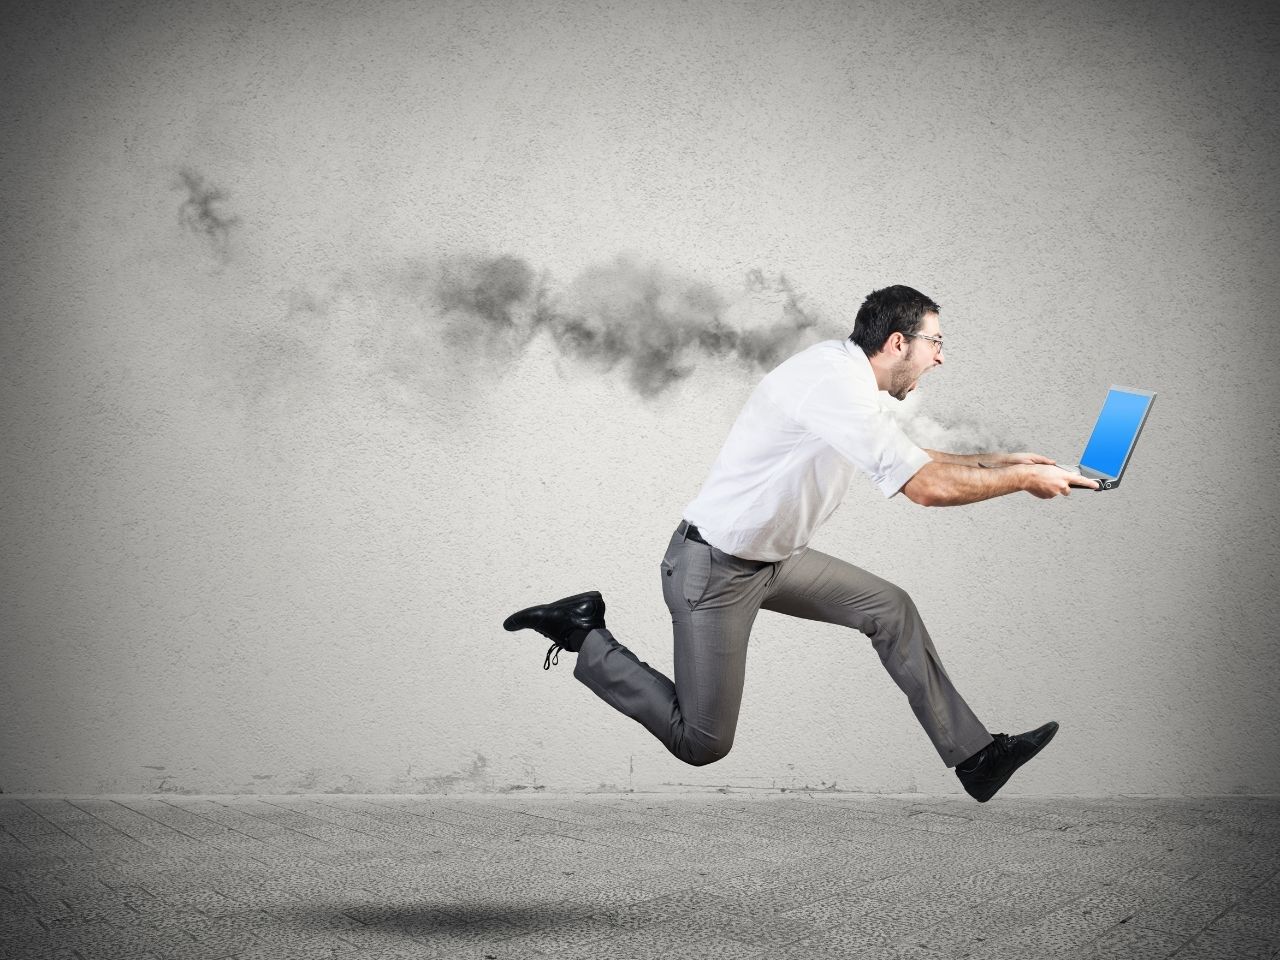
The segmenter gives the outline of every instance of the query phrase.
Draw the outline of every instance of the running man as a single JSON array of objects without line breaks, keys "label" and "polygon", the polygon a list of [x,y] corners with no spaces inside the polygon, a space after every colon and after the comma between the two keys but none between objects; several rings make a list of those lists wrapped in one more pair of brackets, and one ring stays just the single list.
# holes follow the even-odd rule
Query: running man
[{"label": "running man", "polygon": [[1027,452],[959,455],[923,449],[911,441],[877,401],[881,390],[902,401],[928,371],[945,362],[939,305],[914,289],[899,285],[875,291],[861,304],[849,339],[822,341],[789,358],[765,376],[745,404],[700,492],[685,509],[661,563],[662,588],[674,628],[674,682],[639,659],[606,628],[602,595],[594,591],[518,611],[503,622],[509,632],[530,627],[552,641],[543,668],[549,668],[563,650],[578,654],[573,674],[602,699],[649,730],[675,757],[696,766],[724,759],[733,745],[744,685],[748,638],[759,609],[846,626],[866,634],[942,759],[972,797],[984,803],[1049,742],[1059,726],[1053,721],[1021,735],[990,734],[953,686],[912,599],[903,589],[860,568],[806,546],[843,499],[853,476],[866,474],[887,499],[900,492],[919,506],[956,506],[1023,491],[1045,500],[1068,495],[1073,487],[1097,489],[1095,481],[1057,467],[1050,458]]}]

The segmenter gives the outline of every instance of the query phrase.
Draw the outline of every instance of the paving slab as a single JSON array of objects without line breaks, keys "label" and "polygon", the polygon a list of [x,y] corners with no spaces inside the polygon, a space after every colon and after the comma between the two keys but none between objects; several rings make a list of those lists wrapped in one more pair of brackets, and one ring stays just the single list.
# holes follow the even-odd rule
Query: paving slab
[{"label": "paving slab", "polygon": [[862,960],[1000,960],[1280,958],[1280,798],[999,798],[983,806],[955,797],[716,793],[553,796],[282,796],[0,797],[0,956],[7,958],[242,960],[453,958],[457,960],[591,960],[855,958]]}]

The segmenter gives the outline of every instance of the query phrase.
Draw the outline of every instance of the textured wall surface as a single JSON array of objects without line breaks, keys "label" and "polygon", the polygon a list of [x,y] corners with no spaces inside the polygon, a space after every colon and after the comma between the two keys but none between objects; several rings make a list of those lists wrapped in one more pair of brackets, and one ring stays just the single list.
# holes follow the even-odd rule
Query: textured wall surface
[{"label": "textured wall surface", "polygon": [[862,296],[885,283],[908,282],[942,302],[948,357],[900,411],[929,446],[1026,448],[1065,458],[1078,454],[1109,383],[1151,388],[1160,396],[1121,491],[1042,502],[1022,494],[964,508],[925,510],[859,482],[814,544],[899,583],[914,595],[952,676],[991,729],[1015,732],[1057,718],[1058,741],[1008,789],[1039,794],[1280,792],[1275,468],[1279,458],[1277,15],[1264,3],[716,3],[338,3],[40,5],[6,25],[3,41],[0,256],[0,525],[0,787],[4,792],[590,790],[687,785],[946,792],[956,789],[862,635],[762,613],[753,636],[736,750],[716,766],[687,768],[572,679],[568,665],[544,674],[540,639],[499,627],[514,608],[595,587],[606,595],[613,632],[655,666],[671,669],[670,626],[657,575],[663,548],[753,384],[772,360],[816,339],[846,335]]}]

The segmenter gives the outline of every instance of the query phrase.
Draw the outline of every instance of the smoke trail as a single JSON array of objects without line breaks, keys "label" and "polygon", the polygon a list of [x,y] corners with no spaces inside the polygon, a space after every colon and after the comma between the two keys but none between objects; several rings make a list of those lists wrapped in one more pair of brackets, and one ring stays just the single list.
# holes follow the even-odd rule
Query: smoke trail
[{"label": "smoke trail", "polygon": [[563,355],[579,358],[605,371],[622,363],[629,384],[643,396],[654,396],[691,373],[694,366],[686,354],[694,346],[713,356],[723,352],[729,335],[720,318],[725,306],[720,296],[708,285],[678,280],[657,266],[643,267],[621,256],[611,263],[587,269],[538,317]]},{"label": "smoke trail", "polygon": [[422,288],[417,299],[427,319],[439,319],[446,344],[467,354],[480,349],[491,360],[509,362],[527,346],[540,323],[546,292],[546,277],[539,278],[527,261],[511,256],[486,257],[470,256],[452,256],[433,264],[420,264],[417,273]]},{"label": "smoke trail", "polygon": [[[732,303],[708,284],[685,278],[655,264],[645,265],[623,256],[585,270],[563,289],[553,290],[548,276],[538,277],[527,263],[513,256],[444,261],[434,273],[434,301],[444,320],[449,342],[471,348],[483,344],[490,355],[516,353],[543,331],[561,354],[605,372],[621,367],[628,384],[643,397],[654,397],[693,372],[699,359],[732,357],[761,369],[775,365],[796,348],[802,336],[818,324],[784,276],[770,282],[759,269],[750,273],[744,286],[746,297]],[[772,322],[743,329],[731,321],[732,314],[749,321],[752,310],[744,307],[744,298],[756,313],[766,312],[772,299]]]},{"label": "smoke trail", "polygon": [[912,441],[924,448],[959,454],[1023,451],[1027,449],[1021,440],[1002,430],[994,428],[967,417],[948,418],[940,420],[919,412],[920,399],[912,395],[899,402],[886,394],[880,394],[882,407],[894,418]]},{"label": "smoke trail", "polygon": [[804,308],[801,298],[784,275],[779,275],[775,280],[770,280],[757,268],[749,272],[746,279],[747,290],[754,296],[754,303],[775,303],[782,316],[761,329],[747,329],[742,332],[734,348],[738,356],[760,368],[771,369],[797,349],[802,334],[817,327],[820,319]]},{"label": "smoke trail", "polygon": [[509,329],[516,325],[516,309],[529,299],[534,289],[534,274],[528,264],[516,257],[503,256],[494,258],[465,261],[444,261],[437,285],[437,294],[441,307],[447,312],[457,311],[470,314],[499,329]]},{"label": "smoke trail", "polygon": [[210,245],[212,253],[219,262],[225,264],[229,259],[231,230],[240,223],[239,217],[222,215],[215,207],[227,199],[227,195],[221,189],[207,184],[202,176],[188,168],[181,168],[178,173],[179,183],[175,184],[175,189],[186,189],[187,196],[180,205],[178,215],[179,223],[192,232],[205,238]]},{"label": "smoke trail", "polygon": [[[784,276],[770,277],[757,268],[746,274],[740,295],[728,298],[706,283],[623,256],[588,268],[564,286],[516,256],[455,255],[413,260],[369,279],[344,274],[331,280],[323,294],[294,289],[288,296],[288,310],[282,324],[231,330],[230,349],[239,357],[237,381],[251,402],[297,403],[338,381],[362,380],[380,402],[436,420],[448,420],[447,409],[466,409],[465,387],[486,374],[501,376],[536,338],[545,337],[562,356],[603,372],[618,370],[642,398],[653,398],[692,375],[702,360],[735,360],[756,371],[768,370],[818,337],[821,321]],[[960,454],[1026,449],[1019,439],[967,417],[941,419],[922,414],[917,394],[899,402],[881,393],[882,405],[918,445]]]}]

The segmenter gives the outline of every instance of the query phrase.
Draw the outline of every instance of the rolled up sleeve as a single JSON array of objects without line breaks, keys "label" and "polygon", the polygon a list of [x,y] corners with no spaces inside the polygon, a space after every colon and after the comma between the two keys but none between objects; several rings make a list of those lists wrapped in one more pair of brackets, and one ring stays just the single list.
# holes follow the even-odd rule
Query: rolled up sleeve
[{"label": "rolled up sleeve", "polygon": [[842,456],[857,468],[868,475],[886,498],[892,498],[932,457],[911,440],[881,407],[874,392],[868,394],[842,377],[829,377],[817,382],[794,409],[794,416],[799,424],[828,443]]}]

